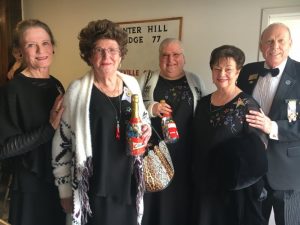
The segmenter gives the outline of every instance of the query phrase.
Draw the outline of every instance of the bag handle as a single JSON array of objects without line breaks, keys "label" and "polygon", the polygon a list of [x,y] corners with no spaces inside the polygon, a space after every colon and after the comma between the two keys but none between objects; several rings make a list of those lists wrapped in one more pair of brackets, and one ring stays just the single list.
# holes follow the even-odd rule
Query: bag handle
[{"label": "bag handle", "polygon": [[[152,125],[151,123],[150,125],[152,129],[156,135],[158,139],[158,143],[159,142],[163,141],[164,143],[164,139],[162,138],[161,137],[158,132]],[[154,145],[153,142],[149,142],[150,145]]]},{"label": "bag handle", "polygon": [[163,140],[159,134],[154,127],[150,124],[152,129],[156,134],[160,141]]}]

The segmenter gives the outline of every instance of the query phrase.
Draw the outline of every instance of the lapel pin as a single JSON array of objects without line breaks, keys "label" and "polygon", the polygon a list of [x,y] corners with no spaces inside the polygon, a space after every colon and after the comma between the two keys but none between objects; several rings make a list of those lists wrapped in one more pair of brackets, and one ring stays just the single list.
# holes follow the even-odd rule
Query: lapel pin
[{"label": "lapel pin", "polygon": [[290,80],[286,80],[285,83],[287,85],[291,85],[291,81]]},{"label": "lapel pin", "polygon": [[254,79],[255,81],[258,77],[258,74],[251,74],[248,79],[249,83],[250,82],[252,81],[252,83]]}]

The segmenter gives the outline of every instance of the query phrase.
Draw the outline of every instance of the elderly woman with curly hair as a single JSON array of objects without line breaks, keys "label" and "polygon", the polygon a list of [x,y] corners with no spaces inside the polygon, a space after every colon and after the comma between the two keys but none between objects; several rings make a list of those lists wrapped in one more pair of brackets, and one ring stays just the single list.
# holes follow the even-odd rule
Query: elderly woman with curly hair
[{"label": "elderly woman with curly hair", "polygon": [[64,111],[59,129],[56,133],[53,142],[53,159],[54,173],[59,190],[62,205],[66,212],[72,213],[72,224],[104,225],[137,224],[138,213],[136,209],[137,184],[133,171],[135,169],[134,158],[127,154],[126,125],[130,119],[131,111],[131,96],[136,93],[139,97],[139,114],[142,121],[142,134],[145,145],[151,136],[151,130],[149,116],[144,106],[139,85],[134,77],[120,73],[118,69],[121,62],[127,52],[127,33],[116,24],[108,20],[90,21],[87,26],[82,29],[78,37],[81,58],[92,68],[89,72],[81,78],[72,82],[66,92],[64,99]]}]

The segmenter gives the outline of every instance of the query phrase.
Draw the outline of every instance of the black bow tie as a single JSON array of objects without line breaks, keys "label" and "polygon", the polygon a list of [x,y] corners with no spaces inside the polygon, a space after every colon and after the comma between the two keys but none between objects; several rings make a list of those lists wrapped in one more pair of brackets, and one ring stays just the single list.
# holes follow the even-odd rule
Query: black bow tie
[{"label": "black bow tie", "polygon": [[280,71],[279,70],[278,68],[271,69],[263,68],[259,75],[263,77],[267,75],[269,72],[272,76],[273,77],[274,77],[278,75]]}]

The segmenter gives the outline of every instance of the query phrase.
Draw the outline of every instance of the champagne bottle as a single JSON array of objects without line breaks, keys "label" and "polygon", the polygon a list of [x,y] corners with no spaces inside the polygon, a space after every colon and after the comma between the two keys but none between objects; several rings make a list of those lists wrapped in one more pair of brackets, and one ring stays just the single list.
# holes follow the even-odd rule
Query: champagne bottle
[{"label": "champagne bottle", "polygon": [[138,105],[139,107],[138,101],[139,103],[139,97],[137,94],[133,94],[131,100],[131,117],[127,127],[127,138],[129,145],[129,154],[133,156],[138,156],[144,154],[145,150],[145,145],[143,145],[142,130],[142,124],[141,120],[139,116],[139,110]]},{"label": "champagne bottle", "polygon": [[[179,137],[179,136],[176,124],[172,117],[172,114],[170,112],[164,113],[161,121],[162,131],[165,143],[175,143],[178,141]],[[161,100],[160,102],[161,104],[165,104],[165,100]]]}]

